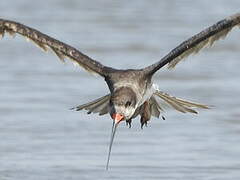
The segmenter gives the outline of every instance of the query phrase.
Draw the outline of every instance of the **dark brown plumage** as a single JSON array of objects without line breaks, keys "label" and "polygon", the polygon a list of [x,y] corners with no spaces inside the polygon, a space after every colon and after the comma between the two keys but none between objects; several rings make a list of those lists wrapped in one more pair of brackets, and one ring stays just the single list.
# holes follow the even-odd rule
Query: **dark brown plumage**
[{"label": "dark brown plumage", "polygon": [[232,28],[240,25],[240,15],[239,13],[220,21],[190,38],[182,43],[157,62],[151,65],[141,69],[130,69],[120,70],[105,66],[85,55],[73,47],[66,44],[25,25],[12,21],[0,19],[0,36],[4,36],[5,32],[11,35],[19,34],[30,40],[43,50],[46,51],[50,49],[63,61],[67,58],[79,65],[89,72],[95,73],[103,77],[109,87],[110,93],[92,102],[75,107],[77,111],[84,109],[88,110],[88,114],[93,113],[99,113],[99,115],[103,115],[109,113],[113,119],[113,126],[107,166],[108,167],[109,160],[113,138],[119,123],[124,120],[130,128],[132,120],[140,114],[141,127],[145,126],[152,116],[159,118],[160,114],[163,110],[160,100],[180,112],[185,113],[198,113],[194,108],[200,108],[207,109],[208,106],[176,98],[160,91],[152,81],[152,76],[161,68],[166,65],[170,68],[172,68],[182,60],[191,54],[197,53],[204,48],[213,45],[213,43],[221,38],[224,38]]}]

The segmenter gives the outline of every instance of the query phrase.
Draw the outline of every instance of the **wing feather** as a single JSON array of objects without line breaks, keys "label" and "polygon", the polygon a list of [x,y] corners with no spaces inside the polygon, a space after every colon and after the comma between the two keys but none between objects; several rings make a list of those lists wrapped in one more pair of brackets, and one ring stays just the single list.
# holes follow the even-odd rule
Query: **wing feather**
[{"label": "wing feather", "polygon": [[171,51],[159,61],[149,66],[144,69],[146,73],[151,74],[153,74],[162,67],[168,64],[168,68],[173,68],[181,61],[190,55],[198,53],[198,52],[206,47],[210,47],[211,46],[218,40],[223,38],[227,36],[227,34],[231,31],[233,27],[238,26],[240,26],[240,13],[236,14],[224,19],[209,27],[185,41]]},{"label": "wing feather", "polygon": [[175,109],[179,111],[184,113],[188,112],[198,114],[196,113],[198,112],[191,108],[196,108],[209,109],[209,106],[193,102],[188,101],[178,98],[171,96],[168,94],[161,91],[156,91],[154,94],[159,97],[174,108]]},{"label": "wing feather", "polygon": [[93,113],[99,113],[99,115],[103,115],[107,113],[108,113],[108,107],[110,95],[108,95],[110,94],[106,95],[91,102],[81,105],[78,106],[70,109],[74,110],[79,111],[83,109],[88,110],[88,114]]},{"label": "wing feather", "polygon": [[4,36],[6,32],[12,36],[13,36],[17,33],[23,36],[28,40],[32,42],[44,51],[48,51],[48,49],[51,49],[58,57],[62,62],[63,60],[67,58],[71,60],[76,64],[80,66],[86,70],[90,72],[98,74],[104,77],[106,76],[107,70],[112,68],[107,67],[85,55],[73,47],[70,46],[47,35],[42,33],[39,31],[19,23],[12,21],[1,19],[0,20],[0,37],[4,37]]}]

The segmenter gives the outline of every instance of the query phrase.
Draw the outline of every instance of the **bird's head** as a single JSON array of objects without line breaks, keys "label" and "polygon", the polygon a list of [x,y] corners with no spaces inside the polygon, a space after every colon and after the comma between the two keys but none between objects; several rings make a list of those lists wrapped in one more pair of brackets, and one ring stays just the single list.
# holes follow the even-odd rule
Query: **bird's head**
[{"label": "bird's head", "polygon": [[133,115],[136,109],[136,95],[132,89],[128,87],[121,87],[116,90],[111,97],[110,100],[109,107],[110,105],[110,114],[113,120],[117,123],[123,120],[127,120],[131,118]]},{"label": "bird's head", "polygon": [[109,148],[108,158],[107,163],[106,169],[108,169],[109,162],[110,158],[111,149],[113,142],[114,136],[119,123],[122,121],[130,119],[133,115],[136,109],[136,95],[132,89],[128,87],[123,87],[119,88],[113,92],[109,102],[110,114],[113,120],[113,123],[111,137]]}]

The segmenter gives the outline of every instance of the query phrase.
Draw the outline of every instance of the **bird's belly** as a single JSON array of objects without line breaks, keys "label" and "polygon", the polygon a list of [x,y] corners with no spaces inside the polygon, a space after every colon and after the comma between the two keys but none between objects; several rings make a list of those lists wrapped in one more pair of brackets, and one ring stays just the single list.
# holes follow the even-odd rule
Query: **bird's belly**
[{"label": "bird's belly", "polygon": [[158,86],[156,84],[152,84],[149,88],[148,87],[141,99],[138,104],[138,108],[139,107],[146,101],[150,99],[153,94],[154,93],[158,90]]}]

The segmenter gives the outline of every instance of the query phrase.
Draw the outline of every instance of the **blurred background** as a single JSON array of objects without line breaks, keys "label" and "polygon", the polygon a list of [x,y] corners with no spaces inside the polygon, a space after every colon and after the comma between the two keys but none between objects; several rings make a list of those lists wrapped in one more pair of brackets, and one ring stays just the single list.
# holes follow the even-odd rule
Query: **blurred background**
[{"label": "blurred background", "polygon": [[[53,180],[66,179],[79,179],[83,180],[96,179],[163,179],[167,180],[178,179],[190,180],[211,179],[240,179],[240,173],[240,74],[239,70],[240,64],[240,34],[239,29],[235,28],[226,39],[216,43],[214,47],[207,49],[179,64],[176,69],[170,71],[165,68],[158,72],[154,79],[161,90],[175,96],[214,106],[209,110],[200,110],[199,115],[183,114],[167,108],[164,114],[166,121],[159,119],[153,118],[148,127],[141,130],[138,118],[134,120],[132,129],[126,128],[124,123],[119,127],[112,152],[109,171],[105,171],[108,147],[112,122],[108,116],[88,115],[84,112],[73,112],[68,109],[74,106],[85,103],[108,93],[108,89],[102,78],[92,76],[70,63],[64,65],[51,53],[44,53],[32,44],[25,41],[22,37],[18,36],[13,39],[6,35],[0,42],[0,180],[19,179],[31,180],[49,179]],[[51,0],[47,1],[13,0],[0,0],[0,17],[24,23],[71,45],[104,64],[118,68],[140,68],[155,62],[184,40],[207,27],[224,18],[239,11],[240,4],[239,0],[211,0],[194,1],[188,0],[149,0],[115,1]]]}]

